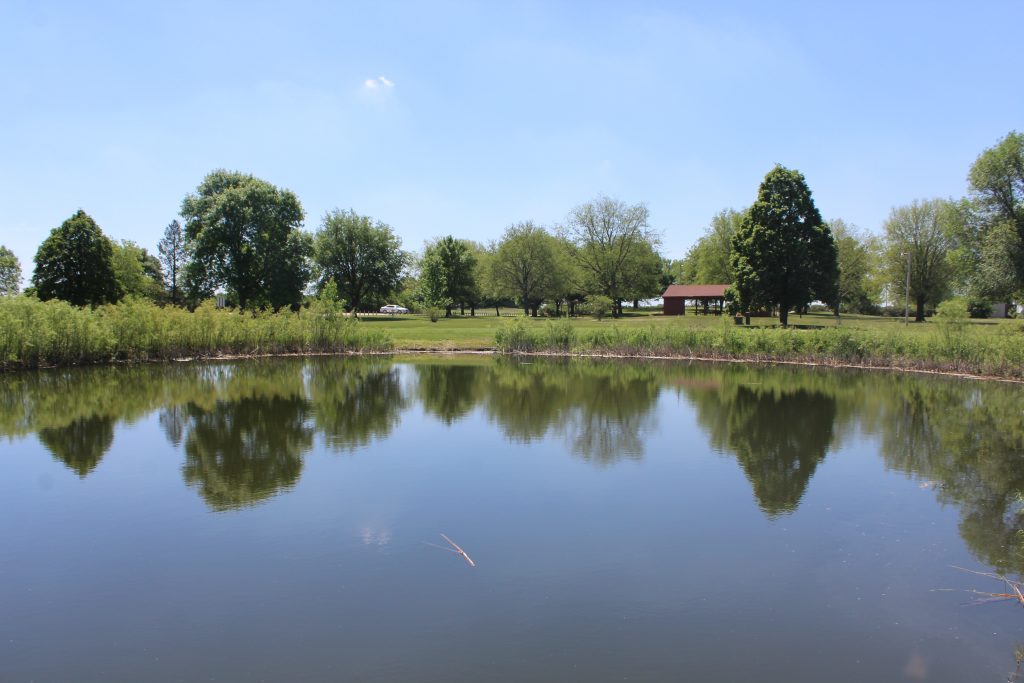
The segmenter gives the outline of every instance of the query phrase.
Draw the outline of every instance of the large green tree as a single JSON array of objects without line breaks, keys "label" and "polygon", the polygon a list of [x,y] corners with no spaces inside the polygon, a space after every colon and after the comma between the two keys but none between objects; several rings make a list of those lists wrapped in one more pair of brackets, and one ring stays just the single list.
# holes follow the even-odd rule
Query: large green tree
[{"label": "large green tree", "polygon": [[330,280],[335,281],[339,293],[348,303],[352,311],[358,312],[366,302],[380,304],[399,288],[407,259],[401,248],[401,242],[390,226],[366,216],[361,216],[352,211],[336,210],[326,213],[314,238],[314,258],[318,274],[318,285],[321,289]]},{"label": "large green tree", "polygon": [[741,307],[747,309],[758,305],[778,307],[780,322],[783,326],[788,325],[788,311],[794,307],[804,306],[814,298],[829,302],[834,301],[838,276],[836,248],[831,232],[820,216],[804,177],[800,172],[777,165],[766,176],[759,189],[758,198],[745,215],[733,239],[733,252],[731,260]]},{"label": "large green tree", "polygon": [[682,284],[728,284],[734,282],[731,264],[732,239],[741,224],[744,212],[726,208],[714,216],[705,232],[689,250],[680,265],[678,275]]},{"label": "large green tree", "polygon": [[557,255],[557,242],[544,228],[536,225],[531,220],[509,226],[505,231],[489,264],[491,280],[497,293],[515,299],[528,316],[531,312],[535,317],[541,303],[546,299],[555,297],[560,279],[560,264]]},{"label": "large green tree", "polygon": [[828,222],[836,245],[839,274],[837,296],[838,300],[834,310],[835,314],[839,315],[841,309],[848,312],[867,313],[875,307],[879,294],[874,285],[871,275],[877,264],[877,254],[879,247],[876,237],[864,233],[855,226],[848,224],[841,219],[834,219]]},{"label": "large green tree", "polygon": [[206,292],[217,286],[226,287],[242,309],[269,307],[277,308],[298,303],[310,275],[309,257],[312,250],[310,237],[301,230],[304,213],[297,197],[290,191],[278,188],[251,175],[219,169],[207,175],[194,194],[186,195],[180,212],[185,221],[185,237],[192,259],[188,272],[194,292]]},{"label": "large green tree", "polygon": [[22,271],[20,263],[15,254],[7,246],[0,245],[0,296],[17,294],[20,288]]},{"label": "large green tree", "polygon": [[621,303],[637,288],[631,278],[637,275],[636,265],[638,258],[648,251],[656,251],[660,243],[659,235],[649,227],[649,212],[645,204],[630,205],[604,195],[572,209],[562,232],[568,244],[569,253],[581,272],[587,293],[606,296],[615,303],[614,315],[621,315]]},{"label": "large green tree", "polygon": [[166,275],[167,284],[171,303],[177,305],[181,303],[181,283],[183,274],[188,258],[182,226],[176,219],[165,227],[163,236],[158,244],[159,260]]},{"label": "large green tree", "polygon": [[1024,134],[1012,131],[994,146],[982,152],[971,168],[968,177],[972,199],[990,228],[1002,224],[1012,226],[1018,237],[1015,258],[1019,280],[1024,283]]},{"label": "large green tree", "polygon": [[910,205],[894,208],[884,225],[884,246],[883,265],[890,287],[891,299],[900,300],[906,288],[909,266],[909,297],[914,302],[917,322],[924,322],[927,304],[936,305],[945,298],[950,289],[952,270],[948,255],[954,243],[951,237],[951,224],[957,220],[956,206],[942,198],[923,201],[914,201]]},{"label": "large green tree", "polygon": [[154,301],[161,301],[164,296],[163,272],[160,261],[146,250],[130,240],[124,240],[120,243],[113,243],[113,262],[115,274],[119,285],[126,296],[132,296],[144,298]]},{"label": "large green tree", "polygon": [[117,302],[124,294],[116,278],[113,262],[113,245],[93,219],[82,210],[78,211],[53,231],[42,244],[36,254],[33,282],[40,300],[59,299],[80,306]]},{"label": "large green tree", "polygon": [[446,317],[450,317],[454,304],[466,305],[477,297],[476,270],[476,257],[465,241],[457,239],[452,236],[446,236],[428,244],[420,263],[420,295],[426,305],[446,308]]}]

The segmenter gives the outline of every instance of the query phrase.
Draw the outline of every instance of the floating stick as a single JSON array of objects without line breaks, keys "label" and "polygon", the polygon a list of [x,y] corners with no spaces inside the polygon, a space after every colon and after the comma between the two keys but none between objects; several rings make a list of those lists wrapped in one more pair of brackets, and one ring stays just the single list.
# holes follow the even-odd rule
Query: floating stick
[{"label": "floating stick", "polygon": [[464,558],[471,567],[476,567],[475,563],[462,548],[443,533],[440,533],[441,537],[449,543],[455,550],[459,554]]}]

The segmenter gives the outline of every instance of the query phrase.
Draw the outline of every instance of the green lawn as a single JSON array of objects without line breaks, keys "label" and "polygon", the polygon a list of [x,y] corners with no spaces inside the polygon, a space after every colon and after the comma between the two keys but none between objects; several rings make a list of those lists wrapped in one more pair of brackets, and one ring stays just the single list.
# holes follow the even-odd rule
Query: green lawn
[{"label": "green lawn", "polygon": [[[373,316],[360,316],[360,321],[370,329],[386,331],[394,340],[396,349],[472,350],[493,348],[495,331],[515,316],[522,318],[521,312],[511,309],[503,309],[501,318],[497,318],[493,309],[479,310],[475,317],[458,315],[432,323],[423,315]],[[571,319],[580,331],[612,326],[627,328],[661,326],[714,327],[733,324],[731,318],[714,316],[665,316],[659,312],[640,310],[635,312],[627,308],[622,318],[599,321],[588,316]],[[829,313],[811,313],[804,316],[790,314],[790,324],[794,327],[833,327],[839,325],[850,328],[870,330],[896,330],[901,327],[910,334],[932,333],[936,327],[934,322],[904,324],[901,318],[855,315],[845,315],[838,319]],[[997,331],[1001,325],[1020,325],[1016,320],[969,320],[971,327],[981,331]],[[751,326],[778,326],[778,318],[751,318]],[[548,318],[525,318],[530,325],[542,327]]]}]

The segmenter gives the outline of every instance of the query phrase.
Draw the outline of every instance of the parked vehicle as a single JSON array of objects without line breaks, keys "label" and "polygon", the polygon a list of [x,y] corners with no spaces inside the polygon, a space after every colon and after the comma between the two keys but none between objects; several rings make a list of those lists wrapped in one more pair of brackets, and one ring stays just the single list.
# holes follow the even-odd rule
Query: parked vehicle
[{"label": "parked vehicle", "polygon": [[391,314],[407,314],[410,312],[407,308],[397,305],[391,304],[380,307],[380,313]]}]

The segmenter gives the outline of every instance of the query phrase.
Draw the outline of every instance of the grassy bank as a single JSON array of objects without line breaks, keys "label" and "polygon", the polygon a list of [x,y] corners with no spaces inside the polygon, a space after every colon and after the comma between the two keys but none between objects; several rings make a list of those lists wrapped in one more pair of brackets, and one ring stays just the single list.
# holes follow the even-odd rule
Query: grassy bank
[{"label": "grassy bank", "polygon": [[507,353],[553,352],[557,353],[803,362],[830,365],[852,365],[949,372],[1019,379],[1024,379],[1024,328],[1018,323],[980,327],[963,320],[935,321],[924,326],[826,327],[812,329],[760,327],[738,327],[726,321],[701,326],[657,325],[626,327],[612,324],[596,329],[580,329],[565,321],[552,321],[540,326],[514,320],[504,324],[495,333],[495,345],[499,351]]},{"label": "grassy bank", "polygon": [[205,305],[193,312],[169,307],[163,308],[141,301],[130,301],[94,309],[74,307],[59,301],[42,302],[26,297],[0,297],[0,366],[6,369],[98,363],[123,360],[134,361],[211,356],[390,350],[393,343],[384,329],[364,327],[360,322],[344,317],[338,310],[317,303],[297,313],[288,312],[245,315]]}]

